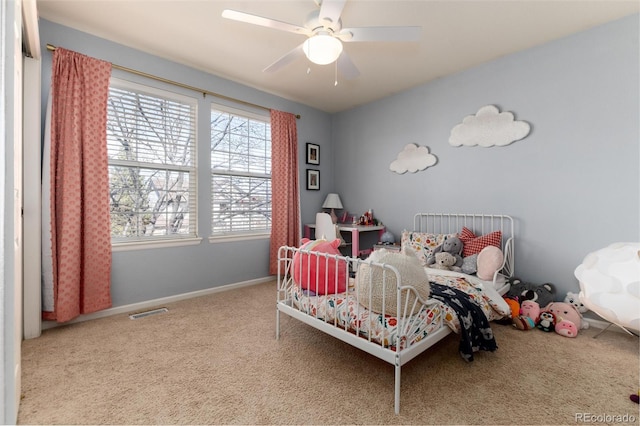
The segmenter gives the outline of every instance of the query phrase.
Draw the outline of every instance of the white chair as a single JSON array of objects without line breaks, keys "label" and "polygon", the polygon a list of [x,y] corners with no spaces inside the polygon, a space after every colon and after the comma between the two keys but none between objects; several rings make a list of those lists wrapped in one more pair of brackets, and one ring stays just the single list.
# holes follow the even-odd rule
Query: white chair
[{"label": "white chair", "polygon": [[328,213],[320,212],[316,214],[316,218],[315,239],[324,239],[328,241],[334,241],[337,237],[336,225],[333,222],[331,217]]},{"label": "white chair", "polygon": [[351,253],[347,253],[342,250],[345,247],[350,246],[350,243],[346,243],[339,231],[338,225],[333,222],[331,216],[327,213],[320,212],[316,214],[316,218],[315,239],[323,239],[329,241],[333,241],[337,238],[340,239],[339,249],[343,255],[347,256]]}]

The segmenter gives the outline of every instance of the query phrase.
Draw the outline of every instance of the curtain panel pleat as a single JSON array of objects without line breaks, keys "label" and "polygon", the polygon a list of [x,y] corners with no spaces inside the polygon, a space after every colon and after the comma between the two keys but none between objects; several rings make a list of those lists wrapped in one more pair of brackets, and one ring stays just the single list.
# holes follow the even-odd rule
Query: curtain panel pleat
[{"label": "curtain panel pleat", "polygon": [[275,110],[271,110],[272,175],[272,223],[270,245],[270,274],[277,275],[277,259],[279,247],[285,245],[298,247],[300,240],[300,212],[298,166],[298,146],[296,118],[294,114]]},{"label": "curtain panel pleat", "polygon": [[52,311],[43,311],[43,319],[65,322],[78,316],[111,307],[111,252],[108,165],[106,139],[107,104],[111,64],[103,61],[60,48],[54,51],[51,90],[52,106],[51,110],[50,159],[50,188],[42,188],[50,193],[50,207],[51,248],[54,306]]}]

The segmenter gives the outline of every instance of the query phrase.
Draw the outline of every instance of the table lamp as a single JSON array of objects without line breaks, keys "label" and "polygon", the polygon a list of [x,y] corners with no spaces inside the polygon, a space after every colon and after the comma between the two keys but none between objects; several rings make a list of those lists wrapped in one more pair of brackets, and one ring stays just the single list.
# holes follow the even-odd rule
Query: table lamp
[{"label": "table lamp", "polygon": [[332,219],[333,223],[337,223],[337,217],[335,213],[334,209],[342,209],[343,207],[339,195],[335,193],[329,193],[326,198],[321,208],[326,208],[331,209],[330,215]]}]

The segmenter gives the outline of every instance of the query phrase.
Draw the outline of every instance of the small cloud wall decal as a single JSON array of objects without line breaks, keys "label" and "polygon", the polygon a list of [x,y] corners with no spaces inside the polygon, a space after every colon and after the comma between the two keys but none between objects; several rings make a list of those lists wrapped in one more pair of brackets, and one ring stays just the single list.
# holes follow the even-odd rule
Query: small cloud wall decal
[{"label": "small cloud wall decal", "polygon": [[407,144],[398,155],[396,160],[392,161],[389,167],[391,171],[400,174],[406,173],[407,171],[413,173],[426,169],[426,168],[434,165],[437,161],[437,157],[429,152],[429,148],[424,146],[418,146],[415,144]]},{"label": "small cloud wall decal", "polygon": [[499,112],[498,108],[492,105],[489,105],[481,107],[476,114],[465,117],[462,122],[454,127],[451,131],[449,142],[451,146],[479,146],[483,147],[500,146],[505,146],[515,141],[522,139],[528,135],[530,131],[530,126],[527,122],[514,120],[514,115],[510,112]]}]

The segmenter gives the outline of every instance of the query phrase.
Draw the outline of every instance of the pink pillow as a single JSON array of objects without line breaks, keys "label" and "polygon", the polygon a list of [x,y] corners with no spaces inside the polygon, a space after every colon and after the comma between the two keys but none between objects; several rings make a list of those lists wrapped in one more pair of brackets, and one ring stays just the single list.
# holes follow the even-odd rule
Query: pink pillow
[{"label": "pink pillow", "polygon": [[[309,290],[321,295],[336,293],[336,287],[338,293],[346,291],[347,283],[346,262],[341,263],[335,259],[320,257],[313,254],[295,252],[293,259],[293,273],[294,281],[304,289]],[[301,241],[301,249],[315,252],[340,255],[338,248],[340,244],[340,239],[336,239],[331,242],[324,240],[311,240],[304,238]],[[336,267],[338,267],[338,272],[336,277]]]},{"label": "pink pillow", "polygon": [[477,277],[483,280],[488,281],[492,280],[495,272],[501,268],[504,258],[502,251],[498,248],[494,246],[487,246],[479,252],[477,259]]},{"label": "pink pillow", "polygon": [[501,243],[501,231],[494,231],[482,236],[476,236],[471,230],[464,226],[459,235],[460,240],[463,242],[463,258],[480,252],[484,248],[488,246],[494,246],[500,249]]}]

